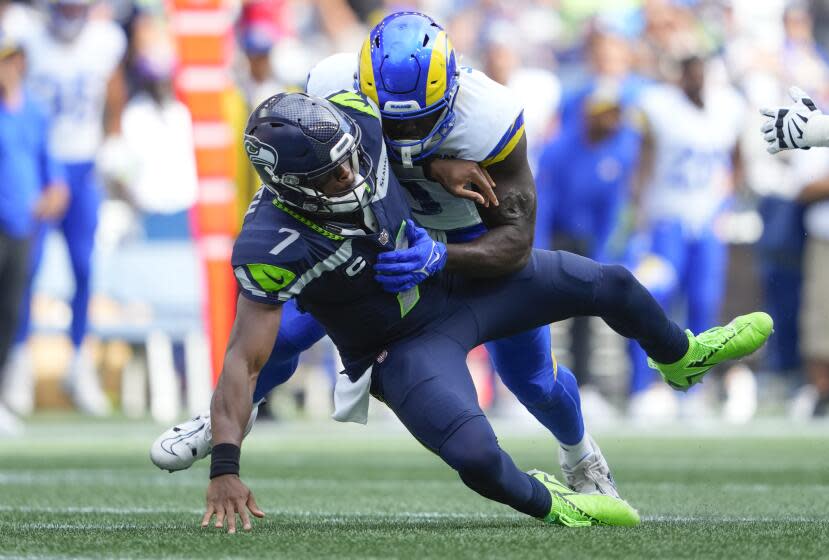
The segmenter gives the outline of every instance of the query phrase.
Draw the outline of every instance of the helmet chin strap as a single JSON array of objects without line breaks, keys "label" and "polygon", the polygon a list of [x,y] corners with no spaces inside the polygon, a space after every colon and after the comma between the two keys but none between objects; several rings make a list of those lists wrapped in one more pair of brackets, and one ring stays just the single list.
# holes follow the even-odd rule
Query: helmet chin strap
[{"label": "helmet chin strap", "polygon": [[412,153],[412,149],[409,145],[401,148],[400,154],[402,162],[404,168],[413,168]]}]

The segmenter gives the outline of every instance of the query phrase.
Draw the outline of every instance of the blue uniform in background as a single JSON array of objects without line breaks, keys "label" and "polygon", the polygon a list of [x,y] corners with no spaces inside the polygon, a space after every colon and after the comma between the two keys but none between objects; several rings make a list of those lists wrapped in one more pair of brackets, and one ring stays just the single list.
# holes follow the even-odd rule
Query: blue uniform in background
[{"label": "blue uniform in background", "polygon": [[29,238],[35,230],[37,225],[33,212],[35,203],[39,197],[44,186],[62,180],[63,174],[60,166],[55,160],[48,148],[49,121],[45,113],[26,92],[23,97],[23,104],[18,108],[9,108],[0,103],[0,231],[14,238]]},{"label": "blue uniform in background", "polygon": [[637,164],[641,139],[639,130],[625,122],[616,133],[596,145],[588,141],[583,120],[570,120],[564,123],[560,134],[546,145],[539,160],[536,182],[538,191],[538,205],[536,223],[536,246],[548,249],[551,240],[557,233],[582,241],[587,249],[586,255],[601,262],[607,260],[607,243],[617,225],[620,213],[629,196],[631,178]]},{"label": "blue uniform in background", "polygon": [[[126,52],[127,42],[123,31],[113,22],[101,19],[92,19],[85,22],[73,40],[65,41],[53,35],[48,25],[37,25],[27,43],[28,82],[36,98],[50,111],[51,128],[50,143],[52,152],[65,168],[66,179],[70,192],[69,208],[58,225],[65,239],[75,284],[75,292],[71,300],[72,316],[70,335],[76,349],[81,345],[87,329],[90,292],[92,254],[102,190],[94,170],[94,162],[103,139],[104,109],[108,84]],[[32,249],[33,273],[39,266],[46,229],[42,229],[34,240]],[[27,337],[30,328],[27,308],[17,336],[21,342]],[[28,299],[23,305],[28,308]]]},{"label": "blue uniform in background", "polygon": [[[4,292],[0,295],[0,317],[3,323],[0,327],[0,369],[4,364],[22,313],[20,300],[28,301],[25,296],[29,274],[29,248],[31,239],[38,225],[34,215],[34,207],[44,187],[62,179],[61,169],[52,156],[48,144],[49,123],[45,114],[31,99],[25,91],[20,107],[10,107],[0,104],[0,284]],[[28,315],[28,304],[24,308]]]},{"label": "blue uniform in background", "polygon": [[[623,115],[617,131],[598,142],[590,142],[587,131],[587,106],[592,88],[580,96],[578,106],[571,105],[570,112],[575,114],[563,119],[559,134],[544,147],[537,168],[536,180],[538,195],[535,242],[536,247],[568,250],[605,263],[609,260],[608,243],[618,224],[622,209],[628,198],[630,190],[630,181],[638,161],[640,144],[640,131],[627,115]],[[582,385],[591,383],[590,358],[593,353],[589,317],[576,317],[570,327],[570,349],[573,367]]]}]

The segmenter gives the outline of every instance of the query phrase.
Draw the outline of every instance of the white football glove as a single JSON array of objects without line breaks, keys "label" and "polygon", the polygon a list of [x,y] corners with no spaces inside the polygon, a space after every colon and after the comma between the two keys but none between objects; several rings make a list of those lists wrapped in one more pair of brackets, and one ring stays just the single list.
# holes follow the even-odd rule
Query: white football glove
[{"label": "white football glove", "polygon": [[789,94],[796,103],[788,107],[768,108],[761,109],[761,113],[768,118],[762,125],[761,130],[767,143],[767,151],[772,154],[789,149],[808,149],[812,147],[829,145],[829,121],[817,107],[811,98],[800,88],[794,86],[789,89]]}]

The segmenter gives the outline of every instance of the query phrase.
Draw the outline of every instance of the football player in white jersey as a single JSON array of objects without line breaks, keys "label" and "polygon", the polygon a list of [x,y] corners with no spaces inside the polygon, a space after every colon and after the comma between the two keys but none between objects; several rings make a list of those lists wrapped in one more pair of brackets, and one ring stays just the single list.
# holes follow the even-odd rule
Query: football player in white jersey
[{"label": "football player in white jersey", "polygon": [[[89,19],[93,0],[50,0],[47,5],[48,12],[45,24],[27,38],[26,52],[29,72],[29,85],[33,93],[50,112],[52,127],[50,138],[51,150],[64,167],[71,195],[66,215],[58,224],[66,240],[76,288],[71,303],[73,317],[70,331],[75,354],[68,371],[64,386],[80,410],[95,415],[109,414],[110,405],[101,388],[90,359],[81,349],[87,330],[87,313],[90,291],[90,264],[100,204],[101,191],[96,179],[94,162],[105,139],[119,133],[121,109],[124,103],[125,89],[121,67],[126,47],[126,36],[117,25],[107,20]],[[28,298],[24,303],[24,317],[18,339],[23,343],[28,333]],[[43,238],[40,234],[33,250],[35,270],[40,257]]]},{"label": "football player in white jersey", "polygon": [[[693,332],[708,329],[716,323],[724,292],[728,250],[712,225],[727,205],[733,188],[738,136],[742,126],[744,107],[742,100],[733,89],[706,84],[706,61],[696,56],[680,61],[681,77],[678,84],[661,84],[650,87],[641,96],[641,107],[647,123],[640,175],[643,190],[639,193],[640,223],[652,238],[652,252],[672,264],[680,280],[678,288],[686,298],[688,325]],[[632,396],[631,411],[634,416],[647,416],[656,399],[674,398],[673,394],[660,391],[661,387],[647,383],[653,376],[640,349],[633,350],[635,386],[654,388],[654,395],[646,390]],[[674,292],[663,296],[662,305],[667,307],[678,293]]]}]

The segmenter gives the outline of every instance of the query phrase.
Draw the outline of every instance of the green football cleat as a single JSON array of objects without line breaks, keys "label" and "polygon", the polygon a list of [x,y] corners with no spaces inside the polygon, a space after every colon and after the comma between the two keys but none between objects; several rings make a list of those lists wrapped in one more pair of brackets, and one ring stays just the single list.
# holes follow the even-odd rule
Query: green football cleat
[{"label": "green football cleat", "polygon": [[608,495],[596,494],[582,494],[575,492],[557,480],[554,476],[538,470],[532,470],[527,473],[541,482],[550,492],[552,499],[552,507],[550,513],[542,519],[547,523],[564,525],[570,527],[582,527],[596,525],[605,525],[630,527],[638,525],[640,521],[639,513],[623,500]]},{"label": "green football cleat", "polygon": [[702,377],[713,367],[725,361],[739,359],[753,353],[764,344],[773,331],[773,319],[765,312],[755,312],[737,317],[725,326],[712,328],[695,336],[690,330],[686,331],[689,342],[688,350],[683,358],[672,364],[660,364],[649,358],[648,362],[651,367],[659,371],[665,381],[675,389],[686,391],[695,384],[701,381]]}]

